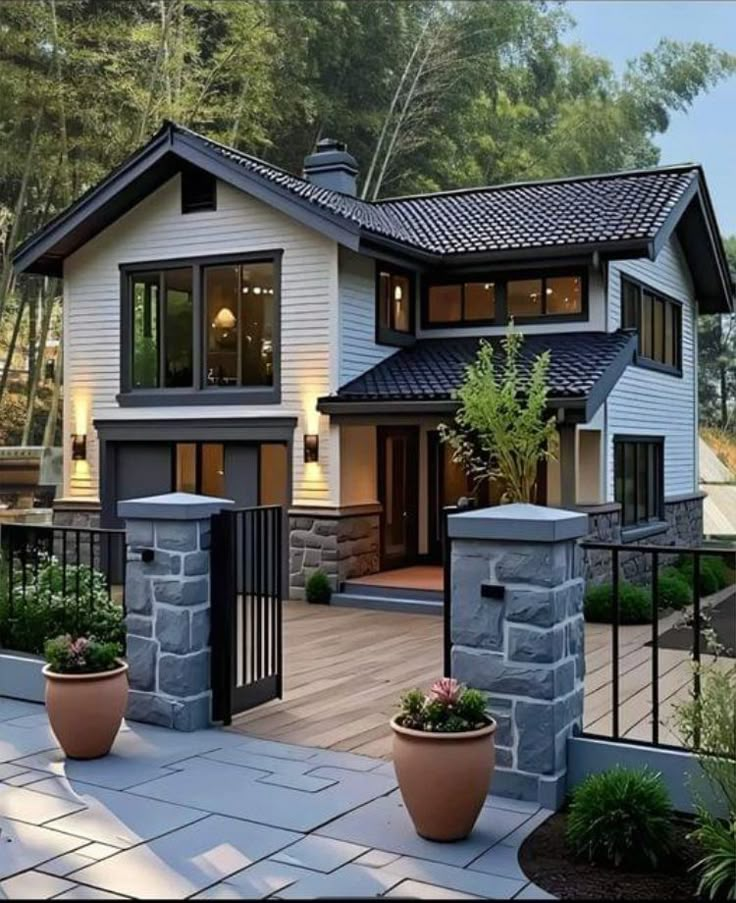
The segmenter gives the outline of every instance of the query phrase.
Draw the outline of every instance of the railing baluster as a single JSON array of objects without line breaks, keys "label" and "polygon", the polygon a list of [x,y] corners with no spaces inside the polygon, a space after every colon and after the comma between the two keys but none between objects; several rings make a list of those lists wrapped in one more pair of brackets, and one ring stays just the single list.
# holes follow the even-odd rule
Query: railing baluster
[{"label": "railing baluster", "polygon": [[612,549],[612,566],[613,570],[612,579],[612,673],[613,736],[616,740],[619,736],[620,730],[619,705],[620,699],[619,676],[619,636],[620,614],[619,583],[619,549]]},{"label": "railing baluster", "polygon": [[[695,664],[693,678],[693,694],[696,704],[700,702],[701,692],[700,663],[701,656],[700,645],[701,634],[700,611],[700,594],[701,590],[700,583],[701,563],[700,552],[696,551],[693,554],[693,660]],[[693,736],[694,746],[696,750],[700,747],[701,732],[698,718],[696,717]]]},{"label": "railing baluster", "polygon": [[659,629],[658,621],[659,601],[659,553],[655,551],[652,555],[652,635],[651,639],[652,649],[651,665],[652,669],[651,681],[652,689],[652,741],[656,746],[659,741]]},{"label": "railing baluster", "polygon": [[[282,581],[282,556],[276,551],[276,638],[277,695],[281,699],[283,695],[283,652],[282,629],[283,602],[282,597],[283,592]],[[277,540],[276,549],[280,549],[284,539],[283,518],[283,510],[279,507],[276,511],[276,532]]]}]

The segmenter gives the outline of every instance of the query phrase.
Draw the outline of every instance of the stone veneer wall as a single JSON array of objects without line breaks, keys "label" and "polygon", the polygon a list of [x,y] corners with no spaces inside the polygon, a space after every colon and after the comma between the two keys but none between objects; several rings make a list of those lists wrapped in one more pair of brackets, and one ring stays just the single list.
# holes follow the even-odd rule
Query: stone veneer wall
[{"label": "stone veneer wall", "polygon": [[76,505],[72,502],[54,502],[52,519],[53,525],[76,527],[83,529],[91,527],[95,528],[100,526],[100,503],[88,504],[82,502]]},{"label": "stone veneer wall", "polygon": [[210,520],[128,520],[126,526],[129,549],[145,548],[155,550],[152,562],[129,560],[126,573],[127,649],[130,688],[127,714],[128,718],[182,730],[192,730],[205,727],[210,723],[210,616],[209,571]]},{"label": "stone veneer wall", "polygon": [[327,573],[333,591],[337,591],[341,583],[351,578],[376,573],[379,569],[380,514],[375,511],[353,514],[300,512],[292,511],[289,520],[290,570],[289,579],[291,599],[304,599],[305,587],[308,577],[318,569]]},{"label": "stone veneer wall", "polygon": [[[703,493],[696,493],[689,496],[665,500],[665,519],[669,528],[652,536],[636,541],[639,545],[701,546],[703,539]],[[606,543],[618,544],[622,541],[620,520],[621,509],[619,504],[609,504],[588,509],[590,533],[586,539]],[[620,556],[622,578],[631,582],[644,584],[651,581],[652,555],[634,552],[629,553],[623,552]],[[611,581],[611,555],[608,551],[586,550],[584,574],[587,581],[594,583],[603,583]],[[660,559],[661,566],[665,566],[677,560],[675,554]]]}]

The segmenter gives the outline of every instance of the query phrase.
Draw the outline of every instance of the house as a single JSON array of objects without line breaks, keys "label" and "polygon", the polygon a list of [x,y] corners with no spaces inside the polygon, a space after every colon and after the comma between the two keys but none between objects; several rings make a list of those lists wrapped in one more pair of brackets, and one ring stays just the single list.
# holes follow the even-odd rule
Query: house
[{"label": "house", "polygon": [[559,455],[540,476],[542,502],[589,510],[595,536],[695,544],[703,531],[697,455],[697,316],[729,311],[733,290],[703,172],[697,164],[489,187],[369,202],[356,197],[357,163],[340,142],[321,141],[299,177],[169,122],[142,148],[20,247],[13,258],[17,271],[64,277],[64,490],[54,512],[58,522],[117,524],[116,500],[178,489],[234,498],[239,505],[280,503],[289,509],[290,582],[298,596],[310,571],[321,566],[337,581],[440,559],[440,510],[470,489],[438,438],[437,425],[453,414],[453,393],[482,336],[498,343],[510,317],[526,336],[526,359],[544,348],[552,351],[550,404],[559,429]]}]

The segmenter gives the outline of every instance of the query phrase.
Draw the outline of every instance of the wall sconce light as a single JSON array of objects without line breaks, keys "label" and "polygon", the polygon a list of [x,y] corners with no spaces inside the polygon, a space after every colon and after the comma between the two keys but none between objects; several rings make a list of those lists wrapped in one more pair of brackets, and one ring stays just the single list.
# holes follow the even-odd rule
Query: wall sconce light
[{"label": "wall sconce light", "polygon": [[304,434],[303,440],[304,442],[304,463],[317,463],[319,460],[319,438],[318,434]]},{"label": "wall sconce light", "polygon": [[72,461],[82,461],[86,460],[87,454],[87,439],[86,434],[72,434]]}]

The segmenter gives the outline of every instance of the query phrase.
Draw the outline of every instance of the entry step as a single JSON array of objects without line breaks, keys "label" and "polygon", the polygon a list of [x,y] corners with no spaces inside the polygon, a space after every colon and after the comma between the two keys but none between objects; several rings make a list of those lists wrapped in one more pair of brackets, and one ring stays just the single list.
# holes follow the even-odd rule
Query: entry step
[{"label": "entry step", "polygon": [[346,581],[339,592],[332,595],[331,604],[344,607],[352,607],[379,610],[410,612],[422,614],[442,614],[444,605],[444,596],[441,591],[417,589],[402,587],[383,586],[352,581]]}]

